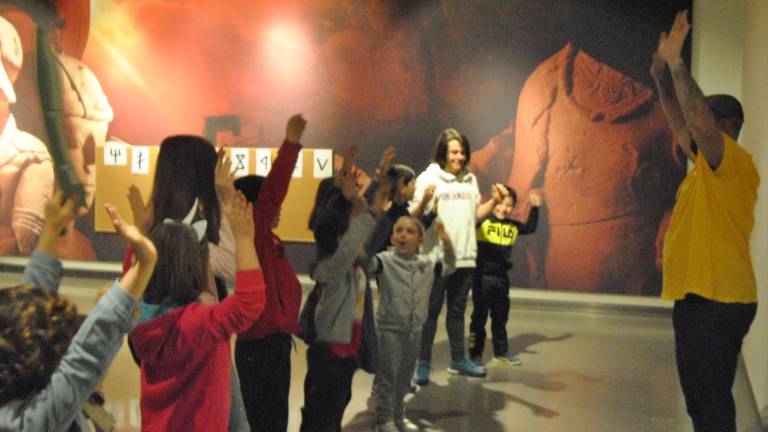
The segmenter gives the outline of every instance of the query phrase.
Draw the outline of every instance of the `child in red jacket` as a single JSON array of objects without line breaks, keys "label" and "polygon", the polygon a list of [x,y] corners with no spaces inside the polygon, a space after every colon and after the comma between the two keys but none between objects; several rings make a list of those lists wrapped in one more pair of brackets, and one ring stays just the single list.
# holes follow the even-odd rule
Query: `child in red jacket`
[{"label": "child in red jacket", "polygon": [[272,230],[278,226],[281,206],[285,198],[298,156],[302,147],[299,143],[307,122],[299,115],[295,115],[288,120],[285,140],[279,150],[277,158],[266,178],[258,176],[246,176],[235,181],[235,188],[242,192],[248,201],[253,203],[254,243],[262,264],[266,290],[266,305],[263,313],[248,329],[239,333],[235,347],[235,358],[247,417],[252,432],[263,431],[287,431],[291,363],[290,354],[292,343],[291,335],[297,333],[300,329],[297,323],[302,294],[301,285],[285,254],[283,242]]},{"label": "child in red jacket", "polygon": [[199,302],[200,293],[208,286],[207,267],[201,264],[200,254],[204,249],[205,220],[190,223],[197,207],[196,201],[188,217],[181,221],[167,219],[153,228],[149,235],[158,249],[158,263],[143,298],[141,322],[129,336],[141,363],[141,410],[143,431],[227,431],[231,400],[230,385],[231,364],[229,340],[232,334],[244,330],[261,315],[265,303],[264,280],[254,245],[254,229],[251,206],[239,193],[226,208],[226,216],[231,225],[235,242],[236,284],[234,294],[214,306]]}]

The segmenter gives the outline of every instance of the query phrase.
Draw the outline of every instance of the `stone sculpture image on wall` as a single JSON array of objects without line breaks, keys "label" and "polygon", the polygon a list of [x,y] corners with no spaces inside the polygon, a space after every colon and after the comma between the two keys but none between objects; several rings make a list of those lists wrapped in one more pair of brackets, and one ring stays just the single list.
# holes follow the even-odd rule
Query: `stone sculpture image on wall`
[{"label": "stone sculpture image on wall", "polygon": [[[112,109],[96,75],[81,61],[68,55],[62,53],[57,55],[56,59],[60,77],[62,93],[62,112],[67,139],[69,144],[68,155],[79,180],[84,186],[86,202],[89,207],[93,204],[96,180],[95,163],[96,147],[104,147],[109,126],[114,117]],[[74,227],[74,220],[59,243],[58,255],[67,259],[96,260],[96,254],[88,238]],[[89,213],[88,227],[93,225],[92,212]]]},{"label": "stone sculpture image on wall", "polygon": [[0,157],[0,255],[30,254],[33,249],[42,230],[44,218],[44,203],[52,196],[54,185],[54,176],[52,162],[45,144],[34,135],[18,129],[15,118],[9,107],[17,101],[13,85],[21,70],[23,59],[23,52],[19,35],[14,26],[6,18],[0,17],[0,56],[2,60],[0,71]]},{"label": "stone sculpture image on wall", "polygon": [[594,58],[570,43],[539,65],[526,81],[520,94],[513,141],[509,129],[492,139],[486,147],[478,151],[473,171],[488,169],[516,189],[521,201],[518,210],[522,216],[528,213],[527,192],[533,188],[542,188],[546,197],[539,230],[521,245],[526,249],[530,286],[554,290],[654,295],[660,291],[661,274],[655,266],[656,256],[655,244],[663,213],[672,206],[676,189],[684,174],[684,160],[677,152],[656,96],[651,89]]}]

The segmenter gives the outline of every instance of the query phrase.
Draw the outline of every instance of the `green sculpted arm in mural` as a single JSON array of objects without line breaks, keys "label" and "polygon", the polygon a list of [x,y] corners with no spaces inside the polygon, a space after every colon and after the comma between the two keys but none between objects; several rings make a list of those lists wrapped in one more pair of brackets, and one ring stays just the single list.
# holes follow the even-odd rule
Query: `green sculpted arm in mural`
[{"label": "green sculpted arm in mural", "polygon": [[659,54],[666,62],[671,72],[677,99],[690,134],[710,166],[714,169],[718,167],[723,157],[724,143],[721,131],[703,93],[691,75],[681,57],[681,51],[690,29],[686,11],[679,12],[669,34],[665,39],[663,33]]},{"label": "green sculpted arm in mural", "polygon": [[[673,133],[675,141],[685,154],[691,161],[695,161],[695,149],[693,148],[691,136],[686,125],[684,117],[676,96],[672,79],[665,62],[661,57],[658,49],[654,52],[650,72],[655,81],[662,109],[665,115],[668,124]],[[658,48],[660,48],[667,36],[665,31],[660,36]]]},{"label": "green sculpted arm in mural", "polygon": [[69,146],[63,123],[61,93],[61,85],[54,52],[49,41],[49,35],[46,30],[38,27],[37,34],[37,71],[39,91],[44,119],[49,138],[47,144],[49,152],[54,162],[54,168],[59,186],[64,191],[64,196],[77,196],[77,207],[87,208],[84,187],[78,178],[69,158],[68,150]]}]

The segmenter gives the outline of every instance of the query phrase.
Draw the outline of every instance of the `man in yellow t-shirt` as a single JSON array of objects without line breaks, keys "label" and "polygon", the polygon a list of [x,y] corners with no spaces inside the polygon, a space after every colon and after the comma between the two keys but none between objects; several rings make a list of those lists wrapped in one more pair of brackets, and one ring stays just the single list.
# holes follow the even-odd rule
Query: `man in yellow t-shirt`
[{"label": "man in yellow t-shirt", "polygon": [[663,279],[662,298],[674,300],[673,319],[678,375],[695,431],[736,432],[735,409],[732,391],[738,357],[743,340],[755,316],[757,306],[756,285],[750,254],[749,242],[754,223],[754,209],[760,179],[751,156],[736,143],[744,118],[740,103],[734,97],[726,95],[704,96],[679,55],[690,28],[686,10],[678,14],[669,34],[662,33],[651,68],[665,115],[678,145],[694,165],[679,187],[663,250]]}]

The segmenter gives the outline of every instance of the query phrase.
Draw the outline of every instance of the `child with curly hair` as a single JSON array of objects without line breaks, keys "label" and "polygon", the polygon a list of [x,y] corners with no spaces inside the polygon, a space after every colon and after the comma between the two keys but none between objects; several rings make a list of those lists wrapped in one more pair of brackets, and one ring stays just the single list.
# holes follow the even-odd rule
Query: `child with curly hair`
[{"label": "child with curly hair", "polygon": [[135,227],[124,222],[114,207],[107,205],[106,209],[118,234],[129,242],[135,252],[136,262],[101,298],[78,329],[77,312],[74,305],[58,294],[62,265],[55,255],[58,235],[72,218],[75,199],[71,198],[62,204],[62,195],[59,191],[45,206],[45,224],[41,238],[24,271],[23,285],[0,289],[0,430],[29,431],[56,431],[67,430],[74,424],[82,431],[86,420],[80,413],[83,404],[95,389],[122,345],[124,335],[134,327],[138,305],[154,269],[157,258],[156,250],[152,242]]}]

